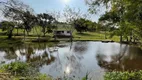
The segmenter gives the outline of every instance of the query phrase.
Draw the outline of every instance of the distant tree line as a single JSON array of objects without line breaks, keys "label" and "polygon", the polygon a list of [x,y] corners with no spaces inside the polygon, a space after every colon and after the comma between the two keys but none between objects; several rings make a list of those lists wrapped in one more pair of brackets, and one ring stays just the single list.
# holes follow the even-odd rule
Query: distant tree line
[{"label": "distant tree line", "polygon": [[[29,33],[34,27],[38,37],[40,38],[41,36],[46,37],[44,36],[48,33],[52,33],[56,28],[56,31],[58,26],[57,24],[67,25],[71,25],[70,27],[64,26],[65,27],[68,29],[69,28],[72,32],[75,28],[76,31],[81,33],[84,32],[88,31],[92,31],[92,32],[97,30],[97,23],[95,22],[93,22],[85,17],[85,14],[81,14],[81,12],[79,10],[77,11],[68,7],[66,8],[65,9],[63,14],[66,19],[66,21],[64,22],[59,22],[59,20],[58,18],[60,17],[59,13],[57,14],[54,13],[54,14],[45,13],[35,14],[33,9],[31,8],[27,5],[22,2],[23,1],[17,0],[9,0],[5,1],[1,1],[0,3],[1,7],[1,11],[2,11],[4,16],[7,20],[1,22],[1,28],[4,32],[5,30],[9,40],[10,39],[11,39],[13,35],[13,30],[16,29],[17,29],[17,36],[18,34],[18,29],[23,29],[24,31],[23,30],[24,36],[24,40],[26,36],[26,34],[29,35]],[[42,30],[40,31],[44,34],[42,35],[40,35],[38,32],[38,28],[37,30],[36,26],[40,26]]]},{"label": "distant tree line", "polygon": [[30,7],[19,0],[9,0],[5,2],[0,2],[1,7],[2,5],[1,9],[3,13],[4,17],[8,20],[3,21],[0,23],[1,25],[2,30],[8,32],[5,34],[7,34],[9,39],[11,39],[13,34],[12,35],[14,28],[19,29],[17,28],[24,29],[24,35],[25,37],[26,35],[25,36],[26,32],[28,36],[29,34],[29,33],[33,27],[35,27],[37,25],[41,26],[43,35],[44,37],[46,33],[48,33],[52,32],[53,29],[57,27],[56,26],[52,24],[56,21],[55,18],[54,18],[50,15],[46,13],[43,13],[35,15],[33,12],[33,9],[31,8]]}]

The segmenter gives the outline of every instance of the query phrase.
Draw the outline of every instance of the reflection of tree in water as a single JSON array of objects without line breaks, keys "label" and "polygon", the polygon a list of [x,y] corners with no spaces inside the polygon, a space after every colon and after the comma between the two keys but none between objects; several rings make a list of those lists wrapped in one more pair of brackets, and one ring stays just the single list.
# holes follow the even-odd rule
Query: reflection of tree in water
[{"label": "reflection of tree in water", "polygon": [[17,58],[16,53],[15,55],[16,47],[11,47],[4,49],[4,50],[6,54],[4,57],[5,58],[11,60],[9,59],[13,59]]},{"label": "reflection of tree in water", "polygon": [[111,60],[112,61],[107,61],[104,59],[108,57],[104,54],[97,54],[96,59],[97,57],[98,63],[98,65],[101,67],[106,69],[107,70],[124,70],[126,66],[127,69],[128,66],[124,63],[126,58],[125,54],[126,54],[128,49],[128,45],[125,45],[125,47],[122,47],[122,45],[120,45],[120,49],[118,54],[112,55],[110,56]]},{"label": "reflection of tree in water", "polygon": [[86,42],[77,42],[75,43],[73,48],[74,52],[76,52],[80,54],[81,54],[86,51],[88,47],[88,43]]},{"label": "reflection of tree in water", "polygon": [[37,67],[41,67],[43,65],[47,65],[54,61],[55,59],[55,57],[49,54],[51,53],[48,51],[48,47],[45,46],[48,46],[44,44],[40,45],[41,44],[36,45],[32,45],[28,44],[30,45],[18,46],[16,46],[8,48],[3,49],[3,51],[7,52],[6,53],[4,57],[5,59],[12,60],[16,60],[25,61],[24,58],[26,59],[26,62],[30,63]]},{"label": "reflection of tree in water", "polygon": [[[72,76],[73,77],[74,75],[74,78],[76,74],[81,73],[82,69],[81,70],[82,66],[80,61],[82,57],[82,55],[77,54],[73,52],[72,53],[72,48],[74,49],[74,47],[72,47],[72,44],[71,42],[71,44],[68,52],[62,54],[64,54],[64,57],[62,57],[59,55],[63,53],[59,53],[58,49],[56,53],[57,55],[57,57],[54,63],[54,65],[52,65],[50,70],[52,71],[56,71],[55,70],[59,72],[60,74],[64,74],[64,76]],[[65,59],[60,59],[63,58]]]},{"label": "reflection of tree in water", "polygon": [[42,67],[44,65],[48,65],[55,60],[55,57],[51,55],[50,54],[48,47],[45,46],[47,45],[42,45],[42,48],[40,44],[39,46],[40,48],[37,47],[37,48],[34,47],[33,49],[33,47],[29,45],[26,49],[25,47],[26,51],[26,55],[25,53],[26,59],[26,61],[30,63],[32,63],[33,66],[38,67]]},{"label": "reflection of tree in water", "polygon": [[75,53],[71,53],[73,54],[67,56],[67,63],[65,64],[66,68],[70,68],[70,69],[69,73],[66,69],[65,72],[66,74],[70,73],[71,74],[76,74],[81,72],[82,64],[81,66],[80,60]]},{"label": "reflection of tree in water", "polygon": [[[52,63],[54,60],[55,62],[55,57],[51,55],[48,54],[47,51],[44,51],[42,55],[33,55],[35,54],[31,55],[30,54],[30,58],[27,58],[27,62],[34,64],[33,65],[33,66],[38,67],[42,67],[44,65],[48,65]],[[31,58],[31,56],[32,56],[32,57]]]}]

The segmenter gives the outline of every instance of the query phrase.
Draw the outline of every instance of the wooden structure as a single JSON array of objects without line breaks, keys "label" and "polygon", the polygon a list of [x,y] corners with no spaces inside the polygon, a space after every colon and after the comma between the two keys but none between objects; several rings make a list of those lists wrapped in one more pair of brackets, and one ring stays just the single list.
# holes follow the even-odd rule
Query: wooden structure
[{"label": "wooden structure", "polygon": [[59,30],[61,31],[54,31],[54,36],[53,36],[55,39],[56,41],[56,38],[70,38],[72,41],[72,32],[71,31],[61,30],[63,31]]}]

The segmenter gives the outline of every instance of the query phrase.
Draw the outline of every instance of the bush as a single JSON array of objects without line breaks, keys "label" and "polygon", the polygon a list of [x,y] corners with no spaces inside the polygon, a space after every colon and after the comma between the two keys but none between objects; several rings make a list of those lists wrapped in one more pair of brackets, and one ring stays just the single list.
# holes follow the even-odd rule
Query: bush
[{"label": "bush", "polygon": [[52,77],[48,76],[45,74],[39,74],[35,77],[32,77],[28,76],[24,77],[14,77],[13,80],[53,80]]},{"label": "bush", "polygon": [[36,69],[31,66],[30,65],[30,64],[23,62],[11,62],[13,63],[2,65],[4,66],[0,67],[0,73],[10,73],[11,78],[15,80],[22,80],[20,79],[25,80],[52,80],[52,78],[51,77],[44,74],[39,73],[37,69]]},{"label": "bush", "polygon": [[37,80],[52,80],[52,78],[51,77],[44,74],[39,74],[37,78]]},{"label": "bush", "polygon": [[137,71],[129,72],[125,71],[127,72],[119,72],[115,71],[113,72],[107,72],[104,77],[105,80],[142,80],[142,71]]},{"label": "bush", "polygon": [[29,67],[30,66],[26,63],[20,62],[11,62],[13,63],[3,65],[1,68],[1,69],[14,75],[24,75],[23,71],[24,72],[27,72]]}]

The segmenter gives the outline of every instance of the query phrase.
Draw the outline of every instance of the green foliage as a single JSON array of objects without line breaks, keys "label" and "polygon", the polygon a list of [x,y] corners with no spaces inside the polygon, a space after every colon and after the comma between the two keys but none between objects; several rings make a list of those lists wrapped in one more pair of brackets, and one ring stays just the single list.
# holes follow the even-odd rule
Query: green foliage
[{"label": "green foliage", "polygon": [[130,72],[125,71],[127,72],[119,72],[113,71],[115,72],[107,72],[104,77],[105,80],[142,80],[142,71]]},{"label": "green foliage", "polygon": [[86,74],[86,76],[81,79],[83,80],[88,80],[88,74]]},{"label": "green foliage", "polygon": [[120,17],[116,12],[110,11],[111,12],[107,12],[99,18],[99,21],[106,21],[104,20],[114,23],[116,23],[120,21]]},{"label": "green foliage", "polygon": [[0,69],[1,74],[2,73],[6,73],[4,72],[9,73],[10,73],[14,80],[22,80],[20,79],[24,80],[22,79],[27,80],[52,80],[52,77],[45,75],[47,74],[42,74],[40,73],[31,66],[30,65],[30,64],[22,62],[11,62],[13,63],[3,65]]},{"label": "green foliage", "polygon": [[39,14],[37,15],[38,25],[41,26],[42,30],[42,31],[45,37],[46,32],[47,33],[51,33],[53,28],[54,29],[57,27],[52,25],[53,21],[55,21],[55,17],[54,19],[51,15],[44,13],[43,14]]},{"label": "green foliage", "polygon": [[2,31],[6,31],[9,39],[12,37],[12,33],[15,26],[14,22],[4,21],[0,23],[2,27],[1,26],[2,30]]},{"label": "green foliage", "polygon": [[91,31],[95,31],[96,30],[96,26],[97,24],[96,23],[86,19],[82,18],[75,20],[74,21],[74,26],[78,33],[79,31],[81,33],[82,32]]},{"label": "green foliage", "polygon": [[28,75],[29,69],[29,65],[27,63],[19,62],[13,62],[9,64],[7,64],[2,66],[1,69],[14,75],[24,75],[22,76]]},{"label": "green foliage", "polygon": [[[107,21],[107,23],[113,23],[113,27],[114,26],[120,27],[119,28],[116,33],[120,34],[118,35],[124,38],[128,38],[128,36],[131,36],[131,39],[136,40],[140,42],[141,42],[142,38],[142,25],[141,27],[142,23],[142,1],[140,0],[135,0],[137,1],[131,0],[88,0],[85,2],[87,2],[90,8],[89,10],[92,12],[93,10],[93,12],[97,11],[98,8],[103,5],[104,6],[109,9],[108,12],[107,12],[99,19],[102,21]],[[123,27],[125,28],[122,28]]]},{"label": "green foliage", "polygon": [[36,16],[31,13],[30,11],[27,11],[22,13],[23,16],[21,16],[23,23],[24,24],[22,24],[24,29],[28,32],[32,30],[31,29],[36,25],[37,20]]},{"label": "green foliage", "polygon": [[46,75],[47,74],[39,74],[37,80],[52,80],[52,78],[51,77]]}]

